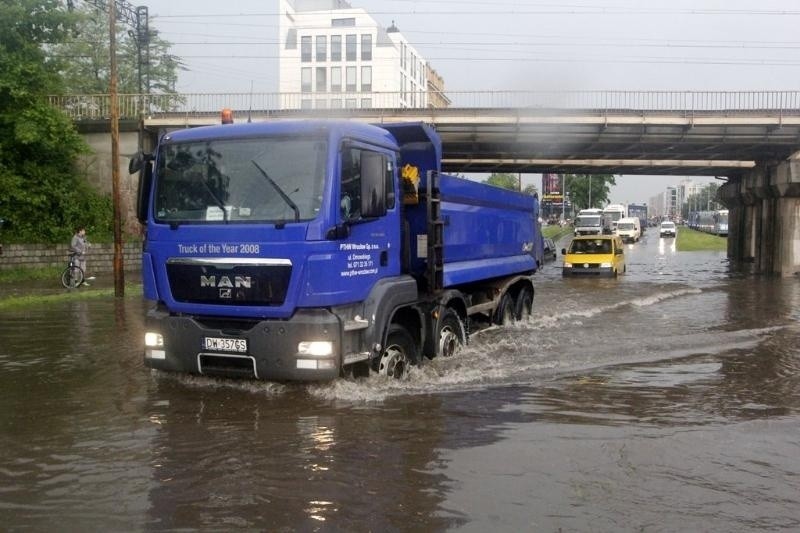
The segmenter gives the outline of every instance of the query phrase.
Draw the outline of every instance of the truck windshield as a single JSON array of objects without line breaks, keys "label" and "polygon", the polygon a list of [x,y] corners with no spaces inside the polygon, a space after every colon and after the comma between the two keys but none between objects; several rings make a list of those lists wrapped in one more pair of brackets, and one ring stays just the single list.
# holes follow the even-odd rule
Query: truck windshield
[{"label": "truck windshield", "polygon": [[587,227],[600,227],[601,223],[601,217],[598,215],[594,216],[578,216],[575,224],[576,226]]},{"label": "truck windshield", "polygon": [[619,224],[618,225],[618,230],[622,230],[625,231],[630,230],[634,230],[634,224],[630,223],[621,223]]},{"label": "truck windshield", "polygon": [[314,219],[318,215],[323,192],[327,146],[324,140],[303,138],[256,138],[252,139],[231,139],[162,145],[158,158],[157,181],[155,195],[155,220],[163,223],[248,222],[267,222],[280,223]]}]

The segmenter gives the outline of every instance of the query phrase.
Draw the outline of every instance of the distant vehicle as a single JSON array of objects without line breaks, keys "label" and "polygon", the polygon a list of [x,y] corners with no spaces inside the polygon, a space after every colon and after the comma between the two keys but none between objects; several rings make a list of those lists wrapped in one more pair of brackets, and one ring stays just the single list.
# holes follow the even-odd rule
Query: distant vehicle
[{"label": "distant vehicle", "polygon": [[620,238],[614,235],[600,235],[596,236],[578,236],[573,239],[568,249],[562,249],[562,253],[565,257],[562,272],[562,276],[583,275],[592,275],[616,277],[620,273],[626,271],[624,251],[624,246]]},{"label": "distant vehicle", "polygon": [[729,210],[717,210],[715,211],[698,211],[690,212],[687,221],[687,226],[693,229],[720,236],[727,236],[728,232],[728,220]]},{"label": "distant vehicle", "polygon": [[627,217],[619,220],[617,226],[617,235],[625,242],[635,242],[639,240],[641,236],[641,226],[639,218]]},{"label": "distant vehicle", "polygon": [[574,227],[574,233],[576,236],[583,235],[600,235],[602,232],[602,210],[598,209],[585,209],[580,211],[575,220]]},{"label": "distant vehicle", "polygon": [[648,225],[648,208],[647,204],[628,204],[628,217],[635,217],[640,220],[640,224],[641,232],[644,233],[645,229]]},{"label": "distant vehicle", "polygon": [[663,221],[660,226],[660,237],[676,237],[676,226],[674,222],[670,221]]},{"label": "distant vehicle", "polygon": [[557,252],[554,241],[549,238],[544,238],[544,242],[543,249],[544,247],[543,260],[546,261],[555,260],[557,256]]},{"label": "distant vehicle", "polygon": [[628,216],[627,206],[620,204],[610,204],[603,209],[604,226],[610,229],[611,233],[616,233],[617,227],[619,220]]}]

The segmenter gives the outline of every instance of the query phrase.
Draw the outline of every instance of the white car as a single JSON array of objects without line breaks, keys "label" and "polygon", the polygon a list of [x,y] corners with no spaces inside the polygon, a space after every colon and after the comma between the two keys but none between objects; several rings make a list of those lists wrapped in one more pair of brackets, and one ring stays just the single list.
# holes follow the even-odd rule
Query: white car
[{"label": "white car", "polygon": [[663,221],[660,226],[660,237],[676,237],[676,226],[674,222],[668,221]]}]

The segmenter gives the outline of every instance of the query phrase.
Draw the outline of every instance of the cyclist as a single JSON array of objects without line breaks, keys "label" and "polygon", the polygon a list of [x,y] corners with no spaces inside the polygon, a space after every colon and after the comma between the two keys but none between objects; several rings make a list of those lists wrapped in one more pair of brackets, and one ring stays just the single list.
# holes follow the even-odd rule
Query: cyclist
[{"label": "cyclist", "polygon": [[[85,227],[80,226],[72,237],[69,249],[70,253],[75,254],[78,266],[86,273],[86,254],[90,245],[86,239],[86,232]],[[84,278],[83,285],[89,286],[90,284],[85,281],[88,280],[95,280],[94,276]]]}]

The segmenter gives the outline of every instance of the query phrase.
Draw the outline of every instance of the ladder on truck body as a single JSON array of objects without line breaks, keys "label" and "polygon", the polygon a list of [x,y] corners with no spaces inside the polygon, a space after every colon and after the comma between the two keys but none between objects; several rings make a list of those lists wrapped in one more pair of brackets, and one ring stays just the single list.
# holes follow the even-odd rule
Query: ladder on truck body
[{"label": "ladder on truck body", "polygon": [[427,173],[426,196],[427,222],[427,262],[426,277],[428,293],[432,295],[440,293],[443,289],[443,235],[444,221],[441,215],[440,172],[431,170]]}]

